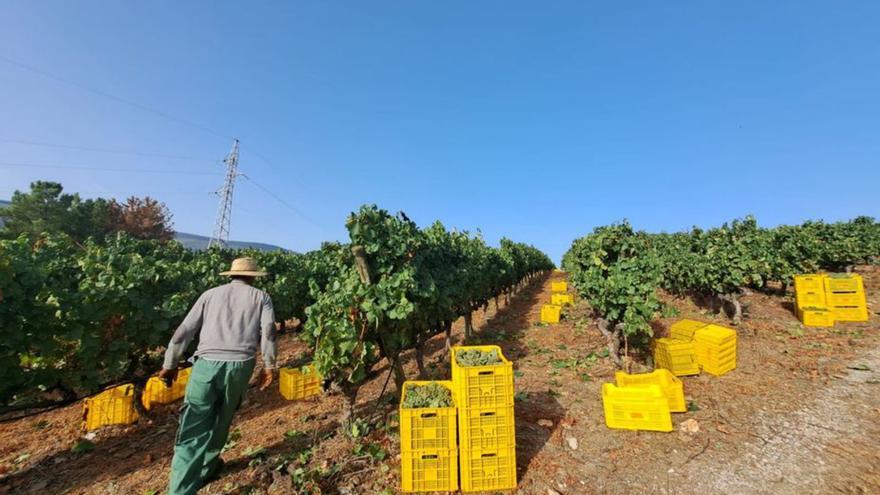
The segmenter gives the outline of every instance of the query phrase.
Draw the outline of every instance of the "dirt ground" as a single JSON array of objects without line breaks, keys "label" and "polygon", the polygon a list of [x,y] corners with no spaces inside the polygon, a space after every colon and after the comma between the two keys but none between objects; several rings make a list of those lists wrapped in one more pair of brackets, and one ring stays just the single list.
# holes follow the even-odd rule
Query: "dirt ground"
[{"label": "dirt ground", "polygon": [[[583,302],[565,311],[565,319],[558,325],[538,325],[540,306],[550,300],[550,282],[565,277],[556,272],[534,282],[502,307],[475,315],[478,342],[499,344],[516,368],[516,431],[519,494],[828,494],[880,494],[880,319],[875,311],[867,323],[841,323],[830,329],[804,328],[792,314],[792,298],[758,293],[746,296],[747,318],[738,330],[738,368],[721,378],[705,374],[683,379],[690,412],[673,415],[674,433],[616,431],[605,427],[600,394],[601,383],[613,380],[614,367],[603,351],[605,345]],[[354,437],[339,432],[337,420],[343,404],[342,396],[329,394],[308,401],[286,402],[274,389],[261,392],[253,388],[233,427],[235,432],[224,456],[228,464],[224,475],[201,491],[208,494],[291,493],[396,494],[399,476],[399,448],[393,390],[379,396],[388,375],[384,362],[359,393],[360,430]],[[0,424],[0,493],[55,494],[159,494],[165,487],[178,415],[176,404],[157,412],[155,421],[102,429],[82,449],[81,403],[24,419]],[[726,319],[683,299],[666,299],[680,314],[658,321],[654,331],[661,336],[670,322],[686,317],[726,324]],[[431,378],[449,379],[448,359],[440,336],[431,340],[426,360]],[[863,267],[869,306],[880,309],[880,269]],[[282,337],[279,360],[294,363],[307,352],[292,334]],[[416,376],[414,360],[407,354],[407,373]],[[455,325],[455,341],[462,341],[462,324]],[[685,430],[684,421],[699,430]]]}]

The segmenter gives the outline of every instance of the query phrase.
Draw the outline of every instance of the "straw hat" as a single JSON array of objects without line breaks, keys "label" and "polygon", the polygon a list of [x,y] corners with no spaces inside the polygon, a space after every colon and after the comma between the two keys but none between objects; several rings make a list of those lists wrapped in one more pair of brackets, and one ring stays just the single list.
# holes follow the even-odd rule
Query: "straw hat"
[{"label": "straw hat", "polygon": [[246,257],[244,258],[238,258],[232,261],[231,267],[229,271],[221,272],[220,275],[232,276],[237,275],[241,276],[260,277],[268,275],[268,272],[261,270],[257,263],[253,258]]}]

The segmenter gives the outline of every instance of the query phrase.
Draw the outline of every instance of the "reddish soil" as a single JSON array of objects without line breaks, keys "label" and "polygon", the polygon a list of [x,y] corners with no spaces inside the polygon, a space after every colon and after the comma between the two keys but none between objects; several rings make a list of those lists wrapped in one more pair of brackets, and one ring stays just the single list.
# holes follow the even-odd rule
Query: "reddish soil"
[{"label": "reddish soil", "polygon": [[[830,329],[803,328],[792,314],[792,298],[759,294],[746,296],[747,318],[738,329],[738,368],[721,378],[706,374],[683,378],[686,396],[694,411],[674,415],[675,432],[665,433],[612,430],[605,427],[600,394],[601,383],[613,380],[614,366],[603,354],[604,342],[582,301],[567,310],[560,325],[538,325],[540,306],[550,299],[550,282],[565,276],[559,272],[534,282],[507,304],[474,317],[478,342],[499,344],[516,367],[516,410],[519,493],[528,494],[853,493],[880,493],[880,320],[875,312],[868,323],[841,323]],[[275,390],[252,390],[235,423],[236,439],[224,455],[229,465],[221,478],[207,486],[201,493],[322,493],[367,494],[397,493],[399,473],[399,450],[393,389],[379,397],[388,373],[384,362],[359,393],[359,413],[372,430],[356,440],[338,431],[337,422],[344,400],[330,393],[313,400],[287,403]],[[0,493],[138,494],[161,493],[165,488],[177,420],[176,404],[157,411],[155,421],[102,429],[91,440],[95,448],[84,452],[71,451],[80,439],[81,403],[0,425]],[[668,324],[683,316],[727,325],[724,316],[714,315],[686,299],[666,299],[681,314],[658,321],[655,332],[662,334]],[[426,360],[431,378],[448,379],[450,370],[440,335],[431,340]],[[868,266],[860,271],[866,279],[869,306],[880,309],[880,270]],[[294,362],[307,351],[292,334],[281,338],[280,360]],[[688,434],[680,425],[694,419],[700,431]],[[405,366],[410,377],[416,375],[414,360],[408,352]],[[455,342],[462,341],[461,321],[455,327]],[[634,368],[640,369],[641,356],[635,356]]]}]

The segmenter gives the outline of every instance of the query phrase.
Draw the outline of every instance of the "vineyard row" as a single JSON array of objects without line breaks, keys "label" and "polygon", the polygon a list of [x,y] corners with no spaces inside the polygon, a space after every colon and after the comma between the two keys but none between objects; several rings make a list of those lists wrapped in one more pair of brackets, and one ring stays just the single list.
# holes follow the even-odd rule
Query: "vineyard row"
[{"label": "vineyard row", "polygon": [[121,234],[98,242],[91,239],[80,245],[64,235],[44,235],[34,242],[25,237],[0,241],[0,405],[15,407],[48,400],[68,400],[121,381],[142,382],[161,365],[161,350],[200,292],[227,281],[219,275],[234,257],[253,256],[272,276],[256,283],[271,294],[279,322],[297,319],[305,323],[301,335],[314,349],[314,363],[321,374],[354,390],[380,358],[390,357],[399,384],[404,377],[397,356],[405,349],[415,348],[419,357],[424,340],[438,332],[449,331],[452,322],[463,315],[469,324],[471,313],[495,298],[513,292],[525,279],[554,267],[548,257],[533,247],[503,239],[498,248],[488,246],[480,236],[448,230],[438,222],[423,230],[401,213],[395,216],[374,206],[365,206],[346,220],[351,244],[326,243],[319,249],[305,254],[218,249],[192,251],[175,242],[139,241]]},{"label": "vineyard row", "polygon": [[687,295],[711,302],[714,307],[727,310],[736,325],[744,315],[740,298],[748,290],[787,292],[795,274],[823,271],[847,271],[857,264],[877,263],[880,259],[880,224],[870,217],[860,217],[848,222],[807,222],[800,225],[761,228],[752,216],[706,230],[695,228],[689,232],[652,234],[634,230],[628,222],[596,228],[591,234],[575,240],[563,259],[563,268],[570,272],[571,280],[581,296],[588,300],[599,321],[599,327],[608,340],[612,357],[618,361],[621,343],[636,346],[646,344],[652,335],[651,321],[662,308],[656,291],[661,288],[674,295]]}]

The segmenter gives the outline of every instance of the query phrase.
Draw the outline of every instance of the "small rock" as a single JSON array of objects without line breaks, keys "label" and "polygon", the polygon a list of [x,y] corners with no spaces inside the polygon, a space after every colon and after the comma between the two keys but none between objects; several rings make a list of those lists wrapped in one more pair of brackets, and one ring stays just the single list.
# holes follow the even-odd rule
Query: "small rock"
[{"label": "small rock", "polygon": [[546,419],[539,419],[537,423],[540,426],[548,428],[552,428],[554,424],[553,421]]},{"label": "small rock", "polygon": [[697,420],[692,418],[681,423],[680,425],[680,429],[685,432],[692,434],[698,433],[701,429]]},{"label": "small rock", "polygon": [[566,441],[569,447],[573,450],[578,450],[578,439],[572,436],[570,436],[566,438]]}]

